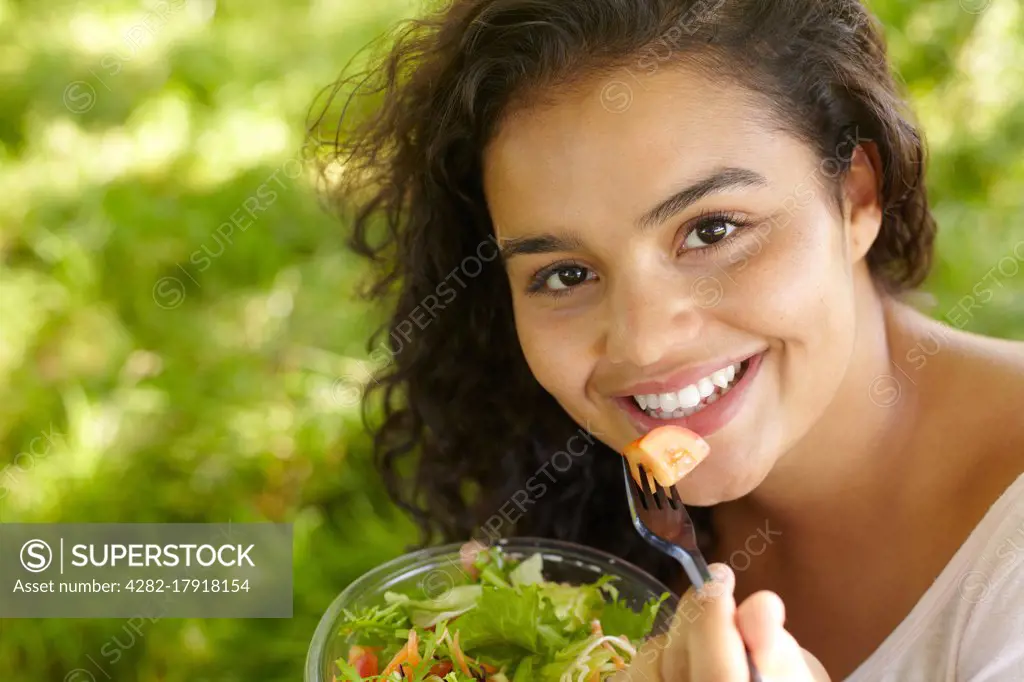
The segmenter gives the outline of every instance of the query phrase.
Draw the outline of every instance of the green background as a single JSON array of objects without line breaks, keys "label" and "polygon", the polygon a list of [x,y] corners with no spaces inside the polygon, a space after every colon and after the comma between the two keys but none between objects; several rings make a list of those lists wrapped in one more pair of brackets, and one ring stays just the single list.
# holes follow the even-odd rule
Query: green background
[{"label": "green background", "polygon": [[[340,376],[362,375],[366,338],[383,314],[353,299],[361,267],[342,246],[343,230],[319,206],[295,160],[307,111],[316,91],[334,80],[353,53],[416,6],[395,0],[92,2],[0,2],[0,519],[6,522],[139,522],[270,521],[295,523],[295,618],[288,620],[164,620],[145,624],[133,642],[124,620],[0,620],[0,680],[89,682],[76,669],[87,669],[96,679],[184,681],[298,680],[311,633],[330,600],[357,575],[402,551],[416,536],[386,500],[367,463],[367,440]],[[1024,339],[1024,265],[1012,253],[1024,240],[1024,16],[1019,0],[876,0],[872,4],[887,26],[893,55],[928,137],[932,154],[928,183],[940,226],[939,257],[926,289],[936,298],[933,312],[979,333]],[[980,283],[983,291],[967,316],[955,306]],[[98,653],[116,637],[123,652],[115,665]],[[238,224],[228,241],[214,232],[234,214]],[[254,196],[263,210],[250,221],[243,207]]]}]

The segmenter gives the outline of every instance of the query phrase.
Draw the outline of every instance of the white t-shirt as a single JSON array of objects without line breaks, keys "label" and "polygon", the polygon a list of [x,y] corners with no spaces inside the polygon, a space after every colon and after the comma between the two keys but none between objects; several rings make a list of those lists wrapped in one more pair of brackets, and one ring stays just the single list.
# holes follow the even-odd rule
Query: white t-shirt
[{"label": "white t-shirt", "polygon": [[998,499],[907,617],[880,646],[845,682],[1024,682],[1024,475],[1020,475]]}]

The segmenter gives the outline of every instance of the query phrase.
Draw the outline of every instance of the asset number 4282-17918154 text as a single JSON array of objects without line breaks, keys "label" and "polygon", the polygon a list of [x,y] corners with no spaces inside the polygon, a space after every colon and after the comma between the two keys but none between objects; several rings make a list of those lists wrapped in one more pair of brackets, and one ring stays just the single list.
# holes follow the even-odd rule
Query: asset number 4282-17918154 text
[{"label": "asset number 4282-17918154 text", "polygon": [[183,578],[170,580],[158,579],[137,579],[128,581],[125,586],[125,591],[149,593],[186,593],[190,592],[219,593],[249,592],[249,579],[193,579]]}]

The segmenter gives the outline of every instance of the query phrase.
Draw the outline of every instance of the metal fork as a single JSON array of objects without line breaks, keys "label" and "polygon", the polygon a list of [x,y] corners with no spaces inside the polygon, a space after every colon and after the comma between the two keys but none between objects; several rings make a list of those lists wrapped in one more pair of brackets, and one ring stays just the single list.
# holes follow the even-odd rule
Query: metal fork
[{"label": "metal fork", "polygon": [[[682,566],[695,590],[699,590],[708,582],[714,579],[698,546],[695,527],[689,514],[674,487],[668,490],[657,484],[653,477],[648,475],[643,466],[639,467],[640,483],[633,478],[629,462],[623,457],[623,469],[629,509],[634,527],[645,541],[661,552],[676,559]],[[750,682],[763,681],[747,651]]]}]

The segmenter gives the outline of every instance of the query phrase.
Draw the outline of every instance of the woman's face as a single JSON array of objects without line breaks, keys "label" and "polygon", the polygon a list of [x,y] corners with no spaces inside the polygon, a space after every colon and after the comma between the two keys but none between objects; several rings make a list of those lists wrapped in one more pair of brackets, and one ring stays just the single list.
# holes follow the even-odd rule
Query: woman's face
[{"label": "woman's face", "polygon": [[[778,458],[808,432],[838,391],[853,351],[858,278],[867,277],[855,221],[843,218],[827,174],[836,172],[835,161],[819,159],[807,145],[773,127],[763,104],[741,87],[707,79],[687,69],[665,68],[641,81],[626,72],[561,96],[554,105],[519,110],[506,120],[485,154],[485,189],[496,232],[505,254],[519,340],[534,376],[575,420],[617,450],[659,424],[679,424],[700,433],[711,445],[711,456],[678,485],[683,501],[706,506],[745,495],[765,478]],[[852,148],[836,150],[835,159],[849,158]]]}]

